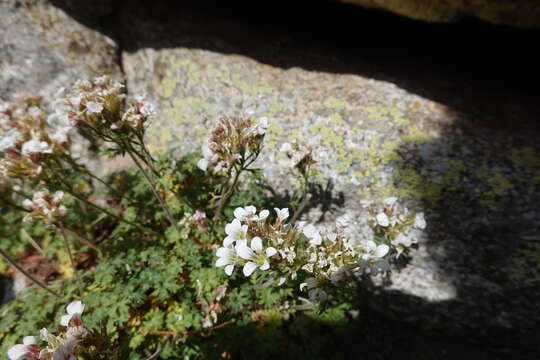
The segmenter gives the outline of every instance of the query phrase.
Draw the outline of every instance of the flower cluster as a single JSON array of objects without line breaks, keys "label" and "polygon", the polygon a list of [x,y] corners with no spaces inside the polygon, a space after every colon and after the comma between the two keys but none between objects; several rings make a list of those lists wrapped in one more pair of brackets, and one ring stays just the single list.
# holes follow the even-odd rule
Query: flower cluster
[{"label": "flower cluster", "polygon": [[99,76],[92,81],[78,80],[69,92],[64,89],[60,90],[57,95],[58,99],[54,102],[55,113],[49,117],[49,121],[61,124],[62,129],[67,129],[71,126],[76,126],[92,132],[105,141],[111,141],[120,135],[124,136],[132,131],[141,132],[144,128],[149,118],[155,114],[154,106],[141,95],[135,97],[135,102],[126,105],[124,90],[124,85],[106,76]]},{"label": "flower cluster", "polygon": [[78,80],[73,86],[70,92],[62,89],[56,94],[58,98],[53,104],[55,113],[50,116],[51,121],[56,120],[60,123],[65,125],[78,126],[85,125],[93,128],[100,129],[104,127],[109,127],[121,121],[123,104],[125,95],[123,93],[123,85],[113,81],[108,76],[102,76],[95,79],[91,82],[87,80]]},{"label": "flower cluster", "polygon": [[246,168],[257,158],[261,150],[264,137],[268,126],[266,118],[261,118],[258,122],[254,122],[251,118],[233,118],[223,117],[212,131],[208,144],[202,147],[203,157],[198,163],[198,167],[204,171],[211,167],[214,173],[227,173],[232,169],[239,171]]},{"label": "flower cluster", "polygon": [[279,165],[284,168],[289,169],[296,168],[304,176],[310,175],[310,170],[312,165],[316,163],[315,154],[314,150],[311,146],[305,145],[296,141],[291,142],[286,142],[281,145],[279,152],[285,155],[285,157],[279,161]]},{"label": "flower cluster", "polygon": [[238,208],[234,211],[235,219],[225,227],[226,237],[223,241],[223,246],[217,250],[218,259],[216,262],[216,266],[220,267],[224,266],[226,275],[231,275],[235,266],[243,266],[243,272],[245,276],[249,276],[257,269],[264,271],[270,269],[270,258],[277,254],[277,250],[271,246],[263,248],[263,239],[269,242],[269,235],[275,234],[282,227],[284,219],[288,217],[288,209],[274,209],[278,215],[278,219],[273,225],[268,223],[269,211],[264,209],[258,215],[255,206],[247,206]]},{"label": "flower cluster", "polygon": [[62,150],[65,141],[60,141],[56,128],[47,127],[45,114],[39,106],[41,100],[37,98],[24,98],[11,103],[0,103],[0,178],[34,178],[41,173],[43,160],[49,155],[56,151]]},{"label": "flower cluster", "polygon": [[413,229],[422,230],[426,228],[426,221],[423,213],[412,214],[405,208],[400,206],[397,197],[391,197],[384,200],[382,206],[378,206],[371,204],[366,205],[367,210],[373,219],[372,224],[375,235],[390,240],[391,244],[396,250],[396,257],[399,257],[403,252],[408,250],[412,245],[418,242]]},{"label": "flower cluster", "polygon": [[65,206],[60,204],[65,194],[61,191],[57,191],[51,196],[50,192],[47,189],[34,193],[32,200],[26,198],[23,202],[24,206],[30,209],[30,212],[24,217],[23,221],[26,222],[32,221],[40,219],[47,223],[51,223],[56,219],[63,216],[68,212]]},{"label": "flower cluster", "polygon": [[45,360],[76,360],[75,356],[76,348],[88,334],[82,323],[81,316],[84,310],[84,304],[80,301],[74,301],[67,306],[66,310],[67,314],[61,317],[60,324],[67,329],[63,334],[57,335],[52,334],[45,328],[41,329],[40,334],[40,339],[46,343],[46,346],[42,347],[37,346],[37,339],[33,336],[25,336],[22,344],[17,344],[11,347],[8,351],[8,356],[10,360],[32,359]]},{"label": "flower cluster", "polygon": [[[282,283],[287,280],[306,279],[300,286],[301,290],[307,289],[311,302],[325,301],[328,292],[350,284],[353,278],[359,279],[363,274],[374,274],[391,270],[392,262],[405,250],[412,245],[412,241],[401,241],[411,228],[425,228],[425,221],[422,214],[414,216],[400,210],[395,203],[389,205],[385,200],[386,205],[382,207],[380,212],[374,212],[375,206],[369,207],[369,214],[373,214],[374,238],[360,241],[348,238],[344,233],[343,226],[339,223],[334,231],[319,229],[311,224],[300,223],[296,225],[285,223],[289,216],[289,209],[275,209],[275,219],[271,220],[269,210],[263,210],[258,213],[254,206],[239,207],[234,212],[235,219],[225,227],[226,236],[222,247],[217,250],[216,266],[225,267],[226,275],[231,275],[236,266],[243,267],[244,276],[249,276],[256,270],[270,270],[271,277]],[[381,214],[387,216],[388,223],[384,222]],[[378,223],[383,220],[383,226]]]}]

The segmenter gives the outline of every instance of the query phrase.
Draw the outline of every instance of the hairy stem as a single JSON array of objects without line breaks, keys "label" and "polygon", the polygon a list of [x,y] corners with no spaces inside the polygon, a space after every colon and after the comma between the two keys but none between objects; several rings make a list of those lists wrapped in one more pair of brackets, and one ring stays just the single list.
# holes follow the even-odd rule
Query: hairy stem
[{"label": "hairy stem", "polygon": [[229,199],[233,194],[241,173],[243,169],[243,167],[239,169],[241,170],[236,171],[235,176],[232,183],[231,184],[227,189],[221,196],[216,206],[217,207],[216,212],[212,220],[214,222],[216,222],[221,216],[224,207]]},{"label": "hairy stem", "polygon": [[136,155],[134,155],[130,149],[127,152],[140,170],[143,174],[151,190],[163,209],[168,219],[172,226],[177,226],[176,222],[173,217],[171,212],[164,200],[160,195],[157,190],[150,176],[146,171],[142,165],[137,159]]},{"label": "hairy stem", "polygon": [[66,234],[64,229],[60,223],[57,223],[56,225],[60,232],[63,238],[65,247],[69,257],[71,265],[72,266],[77,283],[79,292],[79,297],[83,298],[83,289],[82,285],[76,266],[71,250],[69,244]]},{"label": "hairy stem", "polygon": [[101,251],[94,243],[87,239],[85,237],[74,231],[64,227],[64,230],[71,235],[76,239],[83,244],[88,246],[95,250],[100,254],[101,254]]},{"label": "hairy stem", "polygon": [[111,212],[92,202],[79,195],[70,189],[67,188],[64,190],[82,202],[120,221],[135,227],[145,232],[154,234],[155,235],[160,235],[156,231],[146,228],[140,225],[124,219],[121,217]]},{"label": "hairy stem", "polygon": [[8,263],[14,267],[37,286],[48,292],[57,298],[60,298],[60,295],[54,291],[49,288],[46,284],[36,278],[25,270],[20,266],[6,253],[1,249],[0,250],[0,256],[5,259]]}]

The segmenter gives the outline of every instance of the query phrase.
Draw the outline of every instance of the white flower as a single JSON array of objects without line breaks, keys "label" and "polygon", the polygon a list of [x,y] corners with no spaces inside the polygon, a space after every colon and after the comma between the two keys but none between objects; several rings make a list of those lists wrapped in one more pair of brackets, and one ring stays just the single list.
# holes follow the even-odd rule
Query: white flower
[{"label": "white flower", "polygon": [[386,206],[393,206],[398,200],[398,198],[396,197],[389,197],[384,200],[383,203]]},{"label": "white flower", "polygon": [[54,194],[52,202],[54,203],[52,204],[59,204],[63,198],[64,196],[64,192],[62,191],[56,191]]},{"label": "white flower", "polygon": [[198,210],[196,210],[196,212],[191,216],[191,220],[196,221],[204,221],[202,220],[206,219],[206,213]]},{"label": "white flower", "polygon": [[364,260],[370,262],[375,262],[382,258],[388,253],[389,249],[388,245],[384,244],[378,245],[377,247],[376,243],[370,240],[366,242],[364,247],[365,253],[360,257]]},{"label": "white flower", "polygon": [[236,251],[236,249],[232,248],[223,247],[218,249],[216,254],[218,258],[215,264],[216,267],[220,267],[225,266],[225,273],[230,276],[234,269],[234,267],[240,260]]},{"label": "white flower", "polygon": [[258,237],[254,237],[251,241],[250,248],[243,243],[239,244],[237,248],[237,252],[240,257],[249,261],[244,265],[243,272],[245,276],[250,276],[256,268],[258,268],[263,271],[269,269],[270,265],[268,259],[270,257],[276,254],[277,250],[273,247],[269,247],[265,250],[263,249],[262,244],[262,240]]},{"label": "white flower", "polygon": [[52,150],[48,143],[44,141],[41,141],[33,139],[29,141],[28,141],[23,144],[21,149],[23,157],[24,156],[28,156],[33,154],[46,153],[52,153]]},{"label": "white flower", "polygon": [[67,143],[69,139],[69,135],[71,131],[73,128],[70,126],[66,126],[64,127],[60,127],[56,129],[54,133],[50,134],[50,138],[57,143],[62,144]]},{"label": "white flower", "polygon": [[156,114],[155,109],[153,104],[147,101],[144,101],[140,107],[139,111],[140,111],[141,114],[147,117],[152,116]]},{"label": "white flower", "polygon": [[322,244],[322,239],[320,234],[317,230],[314,225],[311,224],[306,226],[302,229],[303,234],[308,238],[311,245],[313,246],[317,246]]},{"label": "white flower", "polygon": [[409,248],[413,243],[413,239],[408,236],[407,236],[402,233],[400,233],[395,239],[391,241],[391,243],[396,249],[397,253],[396,258],[400,256],[403,251],[407,248]]},{"label": "white flower", "polygon": [[66,309],[67,315],[63,315],[61,318],[60,324],[67,327],[70,326],[79,326],[80,322],[80,317],[84,310],[85,305],[80,301],[74,301],[67,305]]},{"label": "white flower", "polygon": [[11,347],[8,351],[8,356],[10,360],[18,360],[22,359],[26,357],[31,357],[35,358],[39,355],[40,349],[32,345],[36,344],[36,338],[32,336],[27,336],[23,338],[23,344],[17,344]]},{"label": "white flower", "polygon": [[286,208],[281,209],[275,208],[274,209],[277,215],[278,221],[282,222],[286,220],[289,216],[289,210],[290,209]]},{"label": "white flower", "polygon": [[103,104],[93,101],[89,101],[86,103],[86,107],[88,114],[98,114],[102,112],[103,110]]},{"label": "white flower", "polygon": [[268,119],[265,117],[261,117],[259,120],[259,122],[257,128],[257,132],[259,135],[263,135],[266,133],[268,126]]},{"label": "white flower", "polygon": [[212,151],[210,147],[208,145],[204,145],[202,148],[203,158],[198,161],[197,165],[201,170],[206,171],[209,164],[214,160],[215,160],[215,155]]},{"label": "white flower", "polygon": [[270,212],[269,211],[269,210],[264,209],[266,210],[262,210],[256,218],[256,221],[264,221],[268,217]]},{"label": "white flower", "polygon": [[22,136],[20,132],[15,129],[9,129],[0,139],[0,152],[2,152],[8,149],[16,147],[17,143],[21,140],[22,140]]},{"label": "white flower", "polygon": [[252,220],[256,218],[256,211],[257,211],[255,206],[247,206],[243,207],[239,207],[234,210],[234,217],[240,221],[245,221]]},{"label": "white flower", "polygon": [[208,165],[209,162],[204,157],[197,162],[197,167],[201,169],[201,170],[206,172]]},{"label": "white flower", "polygon": [[425,229],[427,225],[426,222],[424,215],[424,213],[417,213],[415,217],[415,221],[414,226],[419,229]]},{"label": "white flower", "polygon": [[98,86],[103,86],[107,85],[108,81],[109,81],[110,77],[106,75],[104,75],[102,76],[96,77],[94,80],[94,84]]},{"label": "white flower", "polygon": [[382,213],[380,213],[376,215],[377,224],[383,227],[387,227],[391,224],[390,223],[388,216],[384,213],[380,212]]},{"label": "white flower", "polygon": [[225,231],[228,236],[224,239],[223,246],[228,247],[235,242],[238,244],[246,241],[246,238],[248,229],[248,225],[242,225],[239,219],[235,219],[230,223],[225,226]]},{"label": "white flower", "polygon": [[76,110],[78,110],[80,106],[82,100],[82,96],[78,95],[80,96],[74,96],[69,98],[68,101],[71,106]]}]

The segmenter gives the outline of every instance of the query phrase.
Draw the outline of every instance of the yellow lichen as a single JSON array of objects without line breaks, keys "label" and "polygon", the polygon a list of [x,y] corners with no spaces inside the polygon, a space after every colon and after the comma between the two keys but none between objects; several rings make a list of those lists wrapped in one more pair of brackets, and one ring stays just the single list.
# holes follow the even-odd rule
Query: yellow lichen
[{"label": "yellow lichen", "polygon": [[345,101],[332,97],[328,97],[323,103],[325,107],[332,109],[341,110],[345,108],[347,104]]}]

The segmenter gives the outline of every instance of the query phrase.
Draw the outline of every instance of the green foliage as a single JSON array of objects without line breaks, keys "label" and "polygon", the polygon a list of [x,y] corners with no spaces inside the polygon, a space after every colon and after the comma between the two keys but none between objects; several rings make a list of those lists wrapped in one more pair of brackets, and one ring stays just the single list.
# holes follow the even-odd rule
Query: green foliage
[{"label": "green foliage", "polygon": [[[276,358],[343,359],[347,351],[345,345],[355,345],[356,325],[348,319],[347,313],[352,305],[348,303],[324,311],[296,312],[293,308],[299,293],[297,284],[262,288],[256,286],[266,280],[263,275],[246,278],[236,273],[231,277],[225,275],[222,268],[215,268],[215,251],[223,238],[224,221],[200,227],[183,221],[178,229],[166,226],[167,220],[140,172],[123,171],[110,175],[107,181],[112,187],[108,191],[89,188],[88,198],[97,198],[103,194],[109,199],[112,210],[126,220],[140,224],[150,230],[145,232],[133,226],[102,215],[94,209],[68,198],[70,212],[64,225],[100,245],[101,254],[71,238],[76,253],[90,257],[90,264],[79,270],[84,289],[83,300],[86,306],[83,316],[85,327],[93,333],[94,346],[108,350],[98,354],[89,350],[79,356],[84,359],[144,359],[158,351],[161,358],[224,359],[271,359]],[[43,326],[53,331],[65,311],[65,305],[77,298],[77,282],[72,277],[49,282],[50,287],[62,294],[59,300],[43,291],[33,288],[0,308],[0,350],[1,354],[28,335],[36,335]],[[176,194],[165,199],[176,219],[184,219],[199,209],[204,209],[219,186],[215,179],[206,176],[196,167],[197,155],[190,155],[175,162],[160,158],[157,167],[165,172],[159,183],[160,189],[171,189]],[[30,245],[21,240],[20,232],[23,228],[45,251],[45,258],[66,262],[60,236],[54,228],[22,224],[20,214],[11,211],[5,213],[0,220],[0,246],[14,256],[30,249]],[[244,185],[237,191],[224,211],[227,220],[230,216],[237,205],[253,204],[262,208],[270,208],[278,202],[270,196],[257,172],[249,172]]]}]

